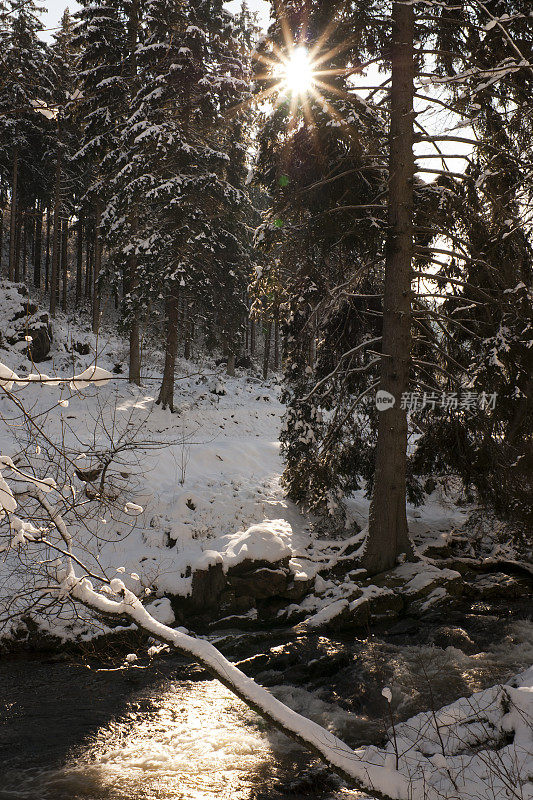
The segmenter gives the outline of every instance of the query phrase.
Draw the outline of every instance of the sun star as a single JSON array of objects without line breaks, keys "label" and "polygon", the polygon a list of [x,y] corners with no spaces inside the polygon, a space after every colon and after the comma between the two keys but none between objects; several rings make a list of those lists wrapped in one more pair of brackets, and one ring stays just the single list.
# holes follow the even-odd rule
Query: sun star
[{"label": "sun star", "polygon": [[312,89],[314,82],[314,74],[313,65],[309,53],[305,47],[300,46],[293,49],[288,59],[280,68],[280,76],[285,84],[287,90],[292,93],[300,95],[308,93]]}]

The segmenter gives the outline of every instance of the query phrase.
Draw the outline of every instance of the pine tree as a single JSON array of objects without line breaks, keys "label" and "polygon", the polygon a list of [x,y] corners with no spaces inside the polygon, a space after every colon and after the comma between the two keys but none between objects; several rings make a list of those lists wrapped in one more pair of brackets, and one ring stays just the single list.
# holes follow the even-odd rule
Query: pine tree
[{"label": "pine tree", "polygon": [[127,108],[128,96],[128,76],[126,68],[128,57],[127,21],[123,4],[117,0],[82,0],[80,9],[75,16],[78,22],[72,45],[80,54],[77,65],[79,78],[77,112],[83,120],[81,146],[73,158],[80,166],[84,165],[86,185],[83,200],[86,217],[91,219],[91,226],[94,232],[91,247],[93,253],[92,266],[92,313],[93,331],[98,329],[100,313],[100,292],[103,249],[101,222],[102,211],[108,196],[109,178],[114,169],[112,156],[116,151],[119,124]]},{"label": "pine tree", "polygon": [[[61,280],[63,284],[62,294],[62,309],[66,311],[68,268],[67,262],[68,221],[75,209],[76,197],[79,192],[79,181],[73,159],[79,134],[79,129],[76,123],[76,112],[72,102],[75,95],[75,55],[73,46],[74,24],[67,8],[61,18],[61,27],[54,37],[54,41],[50,49],[50,63],[54,76],[54,86],[52,94],[54,111],[54,135],[49,137],[49,147],[45,153],[45,162],[55,163],[53,195],[53,230],[52,263],[50,286],[50,314],[55,315]],[[60,276],[60,266],[64,268]],[[61,251],[66,256],[61,258]]]},{"label": "pine tree", "polygon": [[462,49],[455,47],[449,26],[442,26],[438,43],[442,68],[449,74],[465,74],[469,77],[451,92],[454,102],[470,105],[472,131],[478,141],[468,167],[468,181],[448,192],[443,204],[447,233],[454,243],[460,242],[468,260],[440,267],[440,286],[446,286],[446,278],[459,280],[440,309],[444,334],[440,338],[442,362],[450,376],[447,389],[462,389],[474,396],[490,398],[483,408],[476,404],[458,411],[441,411],[419,441],[414,463],[419,473],[455,473],[500,515],[530,519],[533,505],[533,366],[531,344],[533,330],[532,297],[533,275],[533,245],[527,220],[531,201],[531,97],[533,33],[527,19],[530,4],[517,0],[511,3],[480,4],[460,15],[463,25],[466,15],[468,37]]},{"label": "pine tree", "polygon": [[9,0],[4,5],[0,33],[2,76],[0,83],[0,168],[2,175],[2,182],[10,187],[10,239],[8,273],[10,279],[20,280],[19,247],[22,215],[25,209],[33,206],[34,199],[41,189],[38,184],[41,177],[38,168],[39,160],[47,127],[53,80],[47,60],[47,49],[37,34],[41,28],[36,4],[31,0],[22,4]]},{"label": "pine tree", "polygon": [[[419,461],[407,459],[407,422],[400,400],[408,387],[419,386],[431,394],[444,388],[451,365],[441,357],[448,343],[441,334],[444,308],[434,297],[440,291],[450,295],[449,283],[438,280],[437,290],[414,292],[413,277],[435,274],[435,261],[456,287],[468,276],[463,264],[474,263],[478,282],[490,284],[490,272],[479,274],[479,258],[462,226],[450,223],[460,203],[462,221],[475,229],[484,216],[475,175],[451,173],[444,157],[439,180],[426,185],[419,176],[434,169],[413,165],[414,143],[423,140],[434,146],[436,158],[442,159],[436,134],[431,135],[412,114],[413,98],[423,91],[425,104],[434,102],[431,93],[419,87],[418,72],[430,68],[448,96],[434,98],[467,125],[483,103],[470,105],[468,90],[493,97],[493,107],[505,108],[505,84],[495,90],[503,76],[527,75],[528,40],[519,35],[526,15],[518,2],[509,23],[526,54],[520,64],[507,35],[504,51],[494,58],[493,48],[473,32],[498,28],[497,7],[479,3],[474,11],[440,3],[437,9],[394,2],[392,12],[378,3],[353,3],[328,27],[325,4],[286,2],[278,6],[271,36],[282,48],[289,29],[294,43],[309,47],[318,70],[323,63],[312,48],[317,40],[323,43],[346,24],[352,26],[351,35],[340,35],[329,51],[339,65],[323,82],[328,82],[356,67],[359,59],[379,58],[393,69],[393,89],[386,104],[384,91],[370,95],[391,112],[388,225],[379,211],[375,213],[376,238],[383,243],[388,238],[385,265],[378,245],[372,255],[356,240],[350,256],[375,269],[367,272],[367,283],[345,284],[345,305],[323,298],[330,289],[322,274],[340,283],[330,259],[321,252],[315,212],[297,216],[305,195],[285,189],[284,205],[275,181],[295,181],[282,160],[301,169],[312,146],[294,147],[312,124],[295,122],[297,105],[279,106],[264,123],[261,176],[274,194],[274,210],[261,235],[270,249],[273,270],[291,262],[285,255],[293,246],[292,261],[308,280],[290,285],[282,273],[283,286],[289,285],[286,336],[289,369],[287,426],[283,434],[287,462],[285,481],[292,497],[318,507],[333,507],[344,491],[354,487],[362,475],[374,489],[364,563],[372,573],[394,565],[399,554],[411,552],[404,509],[407,491],[420,498],[420,484],[411,471],[420,468]],[[361,398],[375,388],[372,364],[356,362],[365,340],[380,333],[368,321],[383,315],[383,350],[380,388],[395,396],[395,407],[379,414],[361,406]],[[348,209],[357,225],[359,203],[346,203],[349,195],[333,169],[323,184],[331,186],[331,200],[323,190],[321,198],[328,217]],[[348,331],[349,343],[336,352],[334,330]],[[390,32],[406,28],[390,53]],[[333,84],[327,99],[332,108],[340,87]],[[330,107],[331,125],[341,126],[347,108],[338,119]],[[353,440],[352,459],[341,457],[351,451],[342,443]],[[349,242],[349,223],[338,241]],[[466,141],[465,136],[451,134],[443,139]],[[374,479],[367,474],[377,453]],[[363,381],[356,380],[359,370],[368,372]],[[459,30],[463,40],[458,48],[454,39]],[[272,58],[267,42],[261,55]],[[493,197],[502,199],[502,182]],[[522,329],[527,332],[530,324],[524,316]],[[383,307],[379,298],[383,285],[385,297]],[[448,239],[446,251],[442,251],[442,238]],[[362,330],[363,343],[353,334]],[[384,194],[374,194],[374,205]],[[342,426],[352,427],[347,437]],[[507,146],[500,141],[498,152]]]}]

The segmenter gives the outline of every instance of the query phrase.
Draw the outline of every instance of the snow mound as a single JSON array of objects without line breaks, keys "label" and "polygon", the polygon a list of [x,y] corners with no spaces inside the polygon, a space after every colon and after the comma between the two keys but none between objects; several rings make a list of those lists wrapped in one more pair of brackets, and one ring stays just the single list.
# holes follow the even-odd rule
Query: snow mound
[{"label": "snow mound", "polygon": [[291,556],[292,552],[290,541],[292,530],[290,524],[280,519],[253,525],[245,531],[241,531],[224,537],[227,541],[227,546],[221,554],[223,558],[224,570],[241,563],[245,560],[264,561],[275,563]]}]

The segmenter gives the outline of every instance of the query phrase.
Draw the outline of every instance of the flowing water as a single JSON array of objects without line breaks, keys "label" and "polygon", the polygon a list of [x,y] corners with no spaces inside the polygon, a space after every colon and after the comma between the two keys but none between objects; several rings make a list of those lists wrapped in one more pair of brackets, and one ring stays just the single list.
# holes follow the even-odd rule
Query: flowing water
[{"label": "flowing water", "polygon": [[[61,661],[43,656],[4,658],[0,668],[0,800],[263,800],[340,797],[339,783],[306,752],[267,725],[219,683],[178,657],[169,656],[125,666],[122,656],[116,660],[77,659]],[[427,706],[430,693],[439,705],[506,678],[533,663],[533,624],[522,608],[522,619],[487,613],[465,615],[460,626],[450,620],[446,625],[404,621],[368,638],[299,637],[284,631],[250,634],[231,633],[222,644],[224,651],[290,705],[344,737],[352,745],[381,739],[387,723],[380,690],[386,684],[393,688],[395,714],[402,719]]]}]

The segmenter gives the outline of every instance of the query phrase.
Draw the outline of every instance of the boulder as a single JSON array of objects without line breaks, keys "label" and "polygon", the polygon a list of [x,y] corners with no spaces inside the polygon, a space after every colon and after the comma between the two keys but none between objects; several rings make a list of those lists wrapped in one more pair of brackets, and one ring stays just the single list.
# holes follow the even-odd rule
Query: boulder
[{"label": "boulder", "polygon": [[185,599],[192,611],[203,612],[217,609],[219,605],[219,598],[226,584],[226,579],[223,572],[222,563],[219,562],[208,566],[207,569],[198,569],[193,572],[192,579],[191,594]]},{"label": "boulder", "polygon": [[44,360],[50,351],[53,336],[50,316],[47,311],[40,310],[34,302],[30,300],[26,286],[3,281],[0,284],[0,292],[5,296],[9,310],[8,319],[3,321],[5,338],[8,343],[25,353],[30,360],[37,363]]},{"label": "boulder", "polygon": [[29,358],[36,363],[44,361],[50,352],[52,340],[52,331],[50,319],[47,312],[42,312],[36,316],[35,322],[28,325],[28,335],[32,337],[32,341],[28,344],[27,353]]},{"label": "boulder", "polygon": [[290,579],[290,575],[288,570],[262,567],[243,572],[239,575],[228,575],[228,584],[235,593],[236,596],[246,596],[253,597],[257,599],[265,599],[282,595],[286,592]]}]

